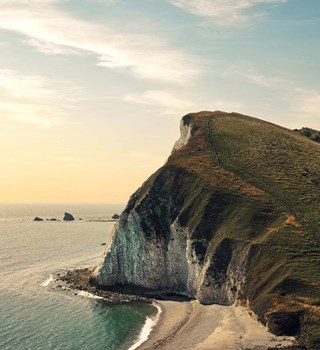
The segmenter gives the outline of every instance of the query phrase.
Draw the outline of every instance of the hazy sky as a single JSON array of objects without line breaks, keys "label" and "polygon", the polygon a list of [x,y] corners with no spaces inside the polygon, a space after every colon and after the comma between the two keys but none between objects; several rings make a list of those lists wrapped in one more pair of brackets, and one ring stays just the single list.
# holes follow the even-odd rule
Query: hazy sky
[{"label": "hazy sky", "polygon": [[291,128],[306,126],[320,129],[320,0],[0,0],[0,144],[1,160],[0,183],[0,201],[125,202],[149,175],[164,163],[179,135],[179,121],[185,113],[203,110],[216,110],[235,111],[264,119]]}]

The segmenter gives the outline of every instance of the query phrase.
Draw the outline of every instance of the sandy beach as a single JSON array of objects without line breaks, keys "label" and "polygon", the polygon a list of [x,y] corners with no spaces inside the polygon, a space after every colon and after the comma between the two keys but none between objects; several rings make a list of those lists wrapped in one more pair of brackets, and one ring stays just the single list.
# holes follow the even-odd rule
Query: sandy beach
[{"label": "sandy beach", "polygon": [[201,305],[197,300],[189,301],[157,300],[105,291],[98,289],[89,283],[89,279],[92,270],[88,268],[61,271],[55,278],[51,278],[43,284],[50,283],[51,288],[57,289],[57,284],[61,284],[60,289],[83,296],[104,299],[111,303],[118,303],[132,301],[142,301],[156,304],[162,310],[152,319],[147,318],[148,323],[131,349],[146,350],[250,350],[265,350],[269,348],[281,348],[293,345],[295,341],[295,337],[278,337],[269,332],[266,327],[259,322],[254,314],[244,306]]},{"label": "sandy beach", "polygon": [[138,348],[140,350],[154,349],[169,350],[205,350],[266,349],[269,347],[276,347],[291,346],[294,340],[294,337],[277,337],[267,331],[267,328],[257,321],[254,316],[250,316],[248,310],[244,307],[236,306],[238,307],[214,305],[205,306],[196,301],[187,302],[165,301],[159,301],[162,311],[159,321],[150,334],[149,339]]}]

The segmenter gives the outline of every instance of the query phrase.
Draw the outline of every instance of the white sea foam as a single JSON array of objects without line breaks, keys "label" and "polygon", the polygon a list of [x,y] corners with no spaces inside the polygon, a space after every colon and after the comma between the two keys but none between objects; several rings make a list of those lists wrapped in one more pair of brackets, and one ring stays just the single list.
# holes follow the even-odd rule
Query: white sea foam
[{"label": "white sea foam", "polygon": [[160,315],[162,311],[159,305],[155,303],[152,304],[157,308],[158,312],[157,313],[154,317],[147,317],[143,327],[135,344],[134,344],[127,350],[134,350],[136,349],[149,338],[150,333],[157,323],[159,321]]},{"label": "white sea foam", "polygon": [[49,285],[54,279],[53,275],[50,275],[50,276],[45,282],[41,284],[42,287],[46,287],[49,286]]},{"label": "white sea foam", "polygon": [[80,296],[92,299],[104,299],[103,297],[97,296],[91,293],[84,291],[79,291],[78,294]]}]

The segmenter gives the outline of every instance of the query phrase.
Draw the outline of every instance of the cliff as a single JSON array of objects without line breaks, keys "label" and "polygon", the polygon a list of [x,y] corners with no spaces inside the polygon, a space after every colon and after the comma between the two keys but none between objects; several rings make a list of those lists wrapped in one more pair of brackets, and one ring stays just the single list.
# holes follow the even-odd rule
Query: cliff
[{"label": "cliff", "polygon": [[122,290],[154,296],[177,294],[197,299],[204,304],[216,303],[226,305],[237,304],[248,305],[269,328],[274,334],[299,335],[300,342],[316,348],[320,347],[320,173],[320,145],[294,132],[261,120],[239,114],[216,111],[185,115],[181,123],[181,138],[176,143],[167,163],[148,179],[130,199],[126,208],[115,225],[111,241],[101,262],[95,271],[95,281],[102,288]]}]

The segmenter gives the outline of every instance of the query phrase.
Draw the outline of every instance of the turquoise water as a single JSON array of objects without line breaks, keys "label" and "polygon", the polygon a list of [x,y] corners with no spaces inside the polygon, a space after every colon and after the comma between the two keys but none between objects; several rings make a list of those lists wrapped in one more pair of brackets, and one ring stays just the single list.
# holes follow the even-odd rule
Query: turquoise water
[{"label": "turquoise water", "polygon": [[[92,219],[105,219],[122,210],[124,206],[98,205],[7,204],[0,204],[0,350],[50,349],[73,350],[79,349],[94,350],[128,349],[138,338],[147,316],[155,313],[155,309],[149,305],[139,303],[110,306],[101,301],[55,292],[46,287],[40,286],[57,270],[65,268],[90,266],[96,263],[104,248],[101,244],[108,240],[113,224],[105,222],[88,222]],[[82,219],[74,222],[52,221],[36,222],[31,221],[36,216],[61,219],[65,210]]]}]

